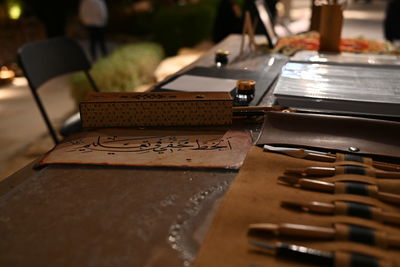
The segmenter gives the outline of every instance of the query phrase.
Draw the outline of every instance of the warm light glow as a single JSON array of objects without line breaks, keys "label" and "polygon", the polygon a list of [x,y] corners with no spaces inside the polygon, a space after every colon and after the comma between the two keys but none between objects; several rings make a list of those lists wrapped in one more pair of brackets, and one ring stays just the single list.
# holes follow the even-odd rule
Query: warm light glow
[{"label": "warm light glow", "polygon": [[15,77],[15,75],[13,71],[12,70],[8,70],[8,68],[4,66],[3,66],[0,71],[0,79],[10,79]]},{"label": "warm light glow", "polygon": [[28,83],[25,77],[17,77],[13,79],[12,85],[15,87],[28,87]]},{"label": "warm light glow", "polygon": [[22,8],[20,4],[18,3],[14,3],[10,5],[8,12],[11,19],[15,20],[19,19],[22,13]]}]

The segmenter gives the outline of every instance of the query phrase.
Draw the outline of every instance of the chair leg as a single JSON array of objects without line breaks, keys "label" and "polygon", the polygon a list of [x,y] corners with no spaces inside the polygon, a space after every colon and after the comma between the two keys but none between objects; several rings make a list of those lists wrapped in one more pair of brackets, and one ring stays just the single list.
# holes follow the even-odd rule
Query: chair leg
[{"label": "chair leg", "polygon": [[84,72],[91,85],[95,92],[100,92],[100,91],[95,82],[93,78],[90,74],[88,70],[85,70]]},{"label": "chair leg", "polygon": [[56,146],[59,142],[60,142],[57,136],[56,132],[51,124],[51,123],[45,110],[38,96],[36,91],[33,89],[32,88],[32,93],[37,104],[45,122],[49,132]]}]

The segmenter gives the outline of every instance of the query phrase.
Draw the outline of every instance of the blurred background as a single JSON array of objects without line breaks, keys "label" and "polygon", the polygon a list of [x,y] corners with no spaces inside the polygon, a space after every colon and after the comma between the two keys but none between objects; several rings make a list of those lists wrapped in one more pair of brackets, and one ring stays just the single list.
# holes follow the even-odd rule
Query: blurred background
[{"label": "blurred background", "polygon": [[[106,0],[109,16],[106,32],[107,47],[109,54],[93,63],[93,75],[100,88],[109,91],[143,91],[175,72],[193,62],[213,45],[213,32],[221,0]],[[47,133],[45,125],[30,93],[27,83],[16,63],[16,55],[19,47],[23,44],[57,36],[67,36],[76,40],[88,51],[88,42],[85,29],[78,18],[80,0],[0,0],[0,67],[3,71],[12,70],[15,75],[14,79],[2,82],[0,86],[0,146],[3,150],[0,154],[0,180],[9,175],[52,148],[53,144]],[[384,25],[385,13],[389,0],[354,0],[345,3],[344,22],[342,37],[359,37],[385,41]],[[60,126],[65,118],[77,110],[77,105],[89,89],[82,75],[76,74],[49,82],[41,90],[52,120]],[[311,13],[311,0],[281,0],[276,3],[276,22],[275,29],[281,37],[302,32],[308,30]],[[243,7],[245,0],[236,0],[237,5]]]}]

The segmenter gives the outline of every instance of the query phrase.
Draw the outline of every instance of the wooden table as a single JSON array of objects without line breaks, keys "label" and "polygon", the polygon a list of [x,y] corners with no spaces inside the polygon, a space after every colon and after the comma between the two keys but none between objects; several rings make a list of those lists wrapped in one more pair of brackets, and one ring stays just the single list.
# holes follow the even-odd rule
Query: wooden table
[{"label": "wooden table", "polygon": [[[101,166],[49,166],[35,171],[32,163],[0,183],[0,266],[181,266],[192,261],[205,234],[217,200],[222,196],[238,172],[233,170],[201,169],[144,168]],[[231,59],[237,57],[240,45],[240,36],[234,34],[212,49],[194,65],[199,66],[212,66],[214,62],[214,54],[217,49],[226,49],[231,51]],[[269,56],[257,54],[250,57],[244,57],[231,63],[229,67],[243,67],[252,68],[265,63]],[[242,129],[252,129],[255,136],[259,133],[261,124],[238,124],[231,127]]]}]

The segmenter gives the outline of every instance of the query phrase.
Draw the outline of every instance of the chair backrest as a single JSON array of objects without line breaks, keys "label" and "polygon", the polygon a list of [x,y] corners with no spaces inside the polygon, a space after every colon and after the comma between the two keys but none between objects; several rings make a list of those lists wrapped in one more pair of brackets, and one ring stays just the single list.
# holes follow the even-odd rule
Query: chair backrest
[{"label": "chair backrest", "polygon": [[55,143],[59,142],[55,131],[50,121],[42,103],[36,91],[46,82],[51,79],[61,75],[80,71],[84,71],[85,74],[95,91],[99,91],[97,87],[89,73],[91,65],[80,45],[71,39],[63,37],[59,37],[37,42],[27,44],[21,47],[18,52],[18,62],[24,73],[27,79],[34,98],[41,112],[50,133]]},{"label": "chair backrest", "polygon": [[92,67],[80,45],[73,40],[63,37],[55,38],[27,44],[21,47],[18,52],[18,59],[21,67],[30,84],[34,89],[38,89],[42,84],[51,79],[64,74],[80,71],[87,71]]}]

